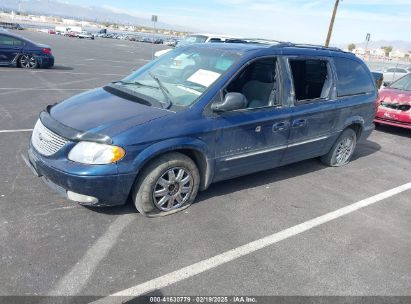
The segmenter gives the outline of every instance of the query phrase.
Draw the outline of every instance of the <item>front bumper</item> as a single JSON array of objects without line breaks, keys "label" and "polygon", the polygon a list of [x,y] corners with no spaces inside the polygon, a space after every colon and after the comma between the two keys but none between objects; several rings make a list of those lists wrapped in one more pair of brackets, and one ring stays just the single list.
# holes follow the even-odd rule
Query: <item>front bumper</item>
[{"label": "front bumper", "polygon": [[407,111],[399,111],[383,109],[379,109],[374,120],[374,122],[408,129],[411,129],[411,115],[409,110]]},{"label": "front bumper", "polygon": [[68,199],[72,199],[74,195],[67,195],[68,191],[95,199],[81,201],[75,200],[84,205],[101,206],[108,206],[121,205],[126,203],[131,188],[134,182],[135,174],[122,174],[102,176],[94,176],[73,174],[59,170],[50,166],[42,159],[43,157],[37,153],[31,145],[26,156],[22,155],[23,159],[31,170],[36,176],[41,177],[46,184],[56,192]]}]

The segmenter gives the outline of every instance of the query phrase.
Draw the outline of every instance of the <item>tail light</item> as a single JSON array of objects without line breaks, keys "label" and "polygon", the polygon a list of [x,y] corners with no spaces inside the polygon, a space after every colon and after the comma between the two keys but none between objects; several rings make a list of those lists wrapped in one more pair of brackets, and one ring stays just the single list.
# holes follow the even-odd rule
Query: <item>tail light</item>
[{"label": "tail light", "polygon": [[43,48],[42,51],[44,54],[51,55],[51,49],[49,48]]}]

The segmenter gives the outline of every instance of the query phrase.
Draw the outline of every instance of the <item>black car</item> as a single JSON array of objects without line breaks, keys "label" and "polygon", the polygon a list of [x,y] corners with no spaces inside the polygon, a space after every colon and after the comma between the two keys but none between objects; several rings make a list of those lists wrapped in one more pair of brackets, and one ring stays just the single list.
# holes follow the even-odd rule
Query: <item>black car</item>
[{"label": "black car", "polygon": [[6,31],[0,31],[0,66],[14,66],[31,69],[40,68],[51,68],[54,64],[54,57],[49,46],[33,42],[19,35]]}]

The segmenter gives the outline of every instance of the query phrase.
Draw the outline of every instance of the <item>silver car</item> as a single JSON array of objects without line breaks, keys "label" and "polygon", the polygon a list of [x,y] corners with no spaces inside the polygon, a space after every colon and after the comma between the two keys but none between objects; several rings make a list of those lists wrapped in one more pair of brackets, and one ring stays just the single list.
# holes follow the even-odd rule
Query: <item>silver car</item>
[{"label": "silver car", "polygon": [[389,83],[393,82],[398,79],[407,74],[411,72],[406,70],[408,69],[403,68],[391,67],[389,68],[388,68],[383,72],[383,76],[384,82]]}]

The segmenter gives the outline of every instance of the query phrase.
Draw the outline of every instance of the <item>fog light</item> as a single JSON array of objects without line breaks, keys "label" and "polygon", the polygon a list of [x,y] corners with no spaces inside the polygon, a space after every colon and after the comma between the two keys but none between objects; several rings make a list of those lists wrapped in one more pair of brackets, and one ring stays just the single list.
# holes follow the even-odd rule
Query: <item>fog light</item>
[{"label": "fog light", "polygon": [[78,202],[78,203],[87,204],[93,205],[98,203],[98,199],[94,197],[90,196],[84,195],[70,191],[67,191],[67,196],[70,200]]}]

